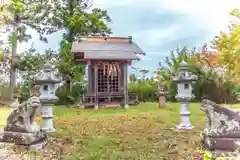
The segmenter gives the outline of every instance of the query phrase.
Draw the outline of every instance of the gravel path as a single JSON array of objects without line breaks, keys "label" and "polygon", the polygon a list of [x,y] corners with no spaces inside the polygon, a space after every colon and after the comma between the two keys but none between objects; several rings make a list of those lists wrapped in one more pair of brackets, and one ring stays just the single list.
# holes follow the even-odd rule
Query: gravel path
[{"label": "gravel path", "polygon": [[22,156],[18,154],[13,151],[12,150],[11,148],[12,146],[8,144],[4,143],[0,143],[0,160],[19,160],[23,159],[21,158]]}]

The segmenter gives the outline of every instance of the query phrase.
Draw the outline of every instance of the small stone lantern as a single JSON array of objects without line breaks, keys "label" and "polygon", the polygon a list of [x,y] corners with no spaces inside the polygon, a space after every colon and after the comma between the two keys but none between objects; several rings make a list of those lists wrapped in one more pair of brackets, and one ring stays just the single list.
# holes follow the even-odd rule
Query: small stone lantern
[{"label": "small stone lantern", "polygon": [[42,130],[48,132],[55,132],[55,130],[53,126],[53,115],[52,111],[53,103],[57,101],[58,99],[55,95],[56,88],[56,84],[61,82],[59,81],[61,81],[54,73],[52,65],[50,63],[46,63],[43,67],[43,70],[36,75],[35,78],[35,84],[40,86],[39,89],[40,97],[39,97],[42,104],[41,112],[42,116]]},{"label": "small stone lantern", "polygon": [[180,112],[180,116],[181,122],[177,127],[177,129],[182,130],[190,130],[194,127],[191,125],[190,118],[190,111],[189,109],[190,101],[196,97],[192,94],[192,85],[197,79],[197,77],[190,72],[189,71],[187,63],[184,60],[180,65],[180,69],[179,73],[175,78],[174,76],[173,83],[174,81],[177,85],[177,92],[178,92],[175,98],[180,102],[180,108],[181,106]]},{"label": "small stone lantern", "polygon": [[159,84],[158,88],[159,90],[158,95],[159,93],[159,107],[166,107],[167,106],[166,101],[166,94],[167,96],[166,86],[162,84]]},{"label": "small stone lantern", "polygon": [[154,80],[157,82],[157,92],[158,98],[159,102],[158,100],[159,104],[159,107],[163,107],[167,106],[166,101],[166,97],[167,93],[166,89],[167,89],[166,85],[161,84],[158,79]]}]

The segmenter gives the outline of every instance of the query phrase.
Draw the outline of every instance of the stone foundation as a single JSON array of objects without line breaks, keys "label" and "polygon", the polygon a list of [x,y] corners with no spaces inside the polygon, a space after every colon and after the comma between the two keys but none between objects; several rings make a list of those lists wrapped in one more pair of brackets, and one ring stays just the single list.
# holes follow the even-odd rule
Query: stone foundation
[{"label": "stone foundation", "polygon": [[240,139],[238,138],[223,138],[215,137],[203,136],[202,143],[203,141],[204,146],[210,150],[212,150],[216,151],[216,150],[228,152],[234,152],[240,148]]},{"label": "stone foundation", "polygon": [[30,145],[39,143],[46,139],[46,137],[45,133],[41,131],[30,133],[15,132],[9,131],[3,131],[2,136],[1,138],[0,136],[0,141],[3,142],[9,143],[13,143],[17,145]]}]

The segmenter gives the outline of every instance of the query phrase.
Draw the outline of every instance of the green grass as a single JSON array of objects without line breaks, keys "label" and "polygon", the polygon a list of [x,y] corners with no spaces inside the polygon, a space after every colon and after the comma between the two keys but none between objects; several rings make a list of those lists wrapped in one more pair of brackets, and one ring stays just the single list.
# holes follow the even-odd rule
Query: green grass
[{"label": "green grass", "polygon": [[142,103],[128,109],[101,109],[97,111],[89,109],[83,109],[59,107],[54,107],[54,125],[58,132],[51,134],[45,147],[45,152],[38,153],[38,158],[36,158],[36,153],[34,159],[50,159],[79,160],[119,160],[124,159],[135,160],[159,160],[164,159],[173,160],[184,159],[188,160],[195,159],[199,159],[199,155],[200,139],[199,135],[205,125],[205,116],[200,110],[198,103],[192,103],[190,107],[191,113],[191,122],[195,127],[192,131],[184,132],[179,132],[169,129],[179,124],[179,103],[169,103],[169,107],[160,109],[156,103]]},{"label": "green grass", "polygon": [[6,120],[11,111],[9,108],[2,107],[4,108],[0,108],[0,128],[4,126],[6,122]]},{"label": "green grass", "polygon": [[126,109],[101,109],[97,111],[72,108],[60,108],[56,107],[54,110],[54,124],[57,129],[57,132],[53,134],[52,144],[48,147],[59,154],[59,149],[61,152],[62,158],[68,160],[82,159],[87,160],[102,160],[109,159],[113,160],[124,159],[138,159],[142,160],[149,159],[153,160],[166,159],[172,160],[181,159],[188,159],[195,158],[199,156],[197,149],[200,144],[199,139],[199,135],[205,125],[203,113],[199,109],[199,103],[191,104],[191,121],[195,127],[194,130],[187,132],[179,132],[173,131],[169,128],[176,126],[179,122],[179,105],[176,103],[169,103],[169,108],[158,108],[157,103],[142,103],[137,106]]}]

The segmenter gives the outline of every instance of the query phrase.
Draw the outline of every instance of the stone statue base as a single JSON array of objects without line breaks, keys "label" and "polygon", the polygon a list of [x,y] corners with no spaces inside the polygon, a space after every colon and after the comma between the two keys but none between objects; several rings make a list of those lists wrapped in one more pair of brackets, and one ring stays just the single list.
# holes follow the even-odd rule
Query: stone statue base
[{"label": "stone statue base", "polygon": [[177,126],[176,129],[181,130],[192,130],[194,127],[191,125],[187,125],[181,124]]},{"label": "stone statue base", "polygon": [[166,97],[164,96],[159,96],[159,108],[162,107],[166,107],[167,106],[166,101]]},{"label": "stone statue base", "polygon": [[36,144],[41,142],[46,139],[46,137],[45,133],[41,131],[30,133],[17,132],[7,131],[3,131],[3,134],[1,138],[0,136],[0,141],[3,142],[9,143],[13,143],[17,145],[24,145],[28,146]]},{"label": "stone statue base", "polygon": [[[202,142],[204,147],[208,150],[224,154],[237,153],[239,156],[240,144],[240,116],[239,112],[236,112],[228,108],[223,107],[219,105],[212,101],[205,99],[203,99],[200,106],[201,111],[203,111],[208,119],[208,123],[207,128],[205,128],[201,136]],[[231,158],[234,159],[236,158]]]},{"label": "stone statue base", "polygon": [[179,131],[186,131],[191,130],[195,127],[191,125],[178,124],[180,125],[178,125],[175,127],[171,128],[172,130]]},{"label": "stone statue base", "polygon": [[207,149],[215,151],[217,150],[220,151],[224,151],[224,152],[228,151],[229,152],[233,152],[239,149],[240,147],[240,138],[218,137],[213,137],[202,134],[202,142],[205,148],[209,148]]}]

